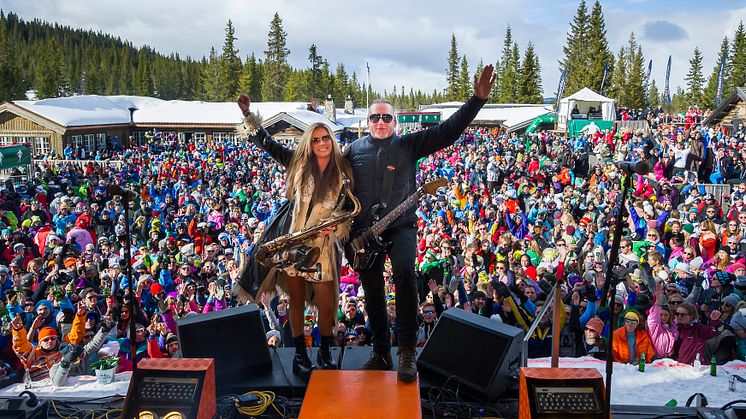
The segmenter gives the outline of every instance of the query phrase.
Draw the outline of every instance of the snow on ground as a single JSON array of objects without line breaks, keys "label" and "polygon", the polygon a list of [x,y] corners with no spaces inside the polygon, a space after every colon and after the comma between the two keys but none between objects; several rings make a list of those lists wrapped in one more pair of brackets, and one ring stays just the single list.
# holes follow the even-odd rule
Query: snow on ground
[{"label": "snow on ground", "polygon": [[[746,383],[738,383],[736,393],[728,390],[728,379],[734,374],[746,378],[746,362],[734,361],[722,366],[718,366],[717,377],[709,376],[709,365],[703,365],[702,371],[695,371],[692,366],[678,363],[669,359],[664,359],[648,364],[644,373],[638,371],[637,367],[632,365],[614,364],[612,394],[612,404],[663,406],[672,399],[677,400],[679,406],[683,406],[692,394],[700,392],[706,396],[711,407],[719,407],[733,400],[746,398]],[[78,400],[119,395],[126,395],[131,373],[119,373],[112,384],[103,385],[97,383],[94,376],[69,377],[68,386],[61,388],[54,388],[45,381],[34,383],[31,391],[41,398],[60,400]],[[571,368],[597,368],[605,380],[605,361],[587,357],[581,358],[560,358],[560,367]],[[16,384],[0,390],[0,398],[17,396],[24,388],[24,384]],[[529,367],[551,367],[551,358],[529,359]]]},{"label": "snow on ground", "polygon": [[[746,363],[739,361],[733,361],[718,368],[716,377],[711,376],[709,364],[703,365],[701,370],[697,371],[690,365],[681,364],[669,359],[662,359],[646,365],[646,372],[639,372],[637,366],[615,363],[612,376],[612,404],[620,404],[662,406],[674,398],[682,407],[691,395],[699,392],[705,395],[711,407],[719,407],[733,400],[746,398],[746,383],[737,383],[736,393],[728,390],[729,378],[734,374],[746,378]],[[605,370],[606,362],[589,357],[581,358],[561,358],[559,366],[567,368],[597,368],[605,380]],[[551,358],[529,359],[529,367],[551,367]]]},{"label": "snow on ground", "polygon": [[[66,386],[62,387],[55,387],[50,384],[50,380],[47,379],[32,383],[32,387],[28,390],[32,392],[42,399],[47,399],[71,401],[82,400],[115,396],[126,396],[129,383],[132,373],[130,372],[116,374],[114,382],[109,384],[101,384],[97,382],[96,377],[87,375],[75,377],[69,377]],[[23,383],[18,383],[4,388],[0,390],[0,398],[18,396],[18,394],[26,389]]]}]

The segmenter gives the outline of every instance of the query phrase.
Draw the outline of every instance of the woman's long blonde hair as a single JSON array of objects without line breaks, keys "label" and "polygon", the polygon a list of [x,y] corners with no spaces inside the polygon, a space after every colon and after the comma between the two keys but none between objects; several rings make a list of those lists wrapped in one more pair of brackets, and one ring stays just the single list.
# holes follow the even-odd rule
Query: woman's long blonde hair
[{"label": "woman's long blonde hair", "polygon": [[[317,122],[310,125],[304,133],[295,151],[292,159],[288,167],[286,197],[291,199],[304,180],[313,175],[315,185],[312,200],[316,202],[322,201],[329,191],[340,190],[343,172],[350,180],[352,177],[349,162],[342,157],[340,148],[332,130],[326,123]],[[320,173],[312,147],[312,133],[317,128],[324,128],[332,139],[332,148],[331,159],[324,172]]]}]

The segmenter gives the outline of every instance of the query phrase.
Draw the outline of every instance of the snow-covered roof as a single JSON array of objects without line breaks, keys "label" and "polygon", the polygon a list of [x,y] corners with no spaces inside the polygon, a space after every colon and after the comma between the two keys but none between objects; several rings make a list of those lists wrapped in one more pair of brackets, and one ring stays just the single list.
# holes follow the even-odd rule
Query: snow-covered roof
[{"label": "snow-covered roof", "polygon": [[[526,106],[516,105],[513,107],[487,108],[482,108],[474,119],[477,123],[482,122],[488,122],[499,123],[511,131],[520,128],[523,123],[529,124],[538,116],[551,112],[552,108],[548,106],[538,106],[534,105]],[[440,109],[441,115],[441,120],[445,120],[457,111],[460,106],[458,103],[453,103],[459,106],[453,106],[445,108],[434,108]],[[433,109],[433,107],[428,106],[427,110]]]},{"label": "snow-covered roof", "polygon": [[583,101],[590,102],[613,102],[614,100],[601,95],[586,87],[585,87],[577,92],[567,97],[562,99],[562,101],[569,100]]},{"label": "snow-covered roof", "polygon": [[[130,108],[137,108],[132,117],[134,123],[139,125],[158,124],[238,124],[243,116],[235,102],[213,102],[173,100],[169,101],[149,97],[133,96],[108,96],[84,95],[32,101],[28,100],[14,101],[17,105],[65,127],[93,125],[128,124],[130,120]],[[302,102],[255,102],[250,105],[252,110],[261,114],[265,120],[280,113],[297,114],[298,119],[312,121],[319,120],[330,123],[323,115],[307,110],[307,104]],[[344,109],[337,109],[338,124],[340,128],[354,124],[360,118],[365,119],[368,115],[366,109],[356,109],[355,115],[344,114]]]},{"label": "snow-covered roof", "polygon": [[140,109],[152,106],[164,101],[155,98],[136,96],[108,96],[87,95],[55,98],[32,101],[26,99],[12,102],[17,105],[63,126],[126,124],[130,122],[130,113],[128,109],[133,106]]}]

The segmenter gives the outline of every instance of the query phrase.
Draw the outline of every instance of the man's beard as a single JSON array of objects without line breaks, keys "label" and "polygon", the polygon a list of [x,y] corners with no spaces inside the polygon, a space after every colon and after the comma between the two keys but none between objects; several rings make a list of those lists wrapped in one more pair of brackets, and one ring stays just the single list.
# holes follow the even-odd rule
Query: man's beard
[{"label": "man's beard", "polygon": [[584,336],[585,343],[589,345],[594,346],[597,344],[598,340],[597,338],[590,338],[590,339],[586,336],[585,338]]}]

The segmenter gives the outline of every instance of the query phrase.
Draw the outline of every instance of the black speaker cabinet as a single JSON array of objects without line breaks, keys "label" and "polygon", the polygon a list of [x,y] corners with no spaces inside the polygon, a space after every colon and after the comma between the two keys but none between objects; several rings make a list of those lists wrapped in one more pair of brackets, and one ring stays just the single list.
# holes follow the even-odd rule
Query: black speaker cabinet
[{"label": "black speaker cabinet", "polygon": [[213,358],[215,362],[215,373],[218,379],[218,391],[249,375],[266,374],[272,372],[272,362],[266,340],[266,334],[259,309],[255,304],[251,304],[195,316],[189,316],[176,320],[181,351],[184,358]]},{"label": "black speaker cabinet", "polygon": [[521,361],[523,330],[512,326],[507,325],[461,309],[454,308],[445,311],[434,328],[417,362],[419,370],[428,377],[442,382],[454,380],[473,391],[479,398],[490,401],[494,400],[506,390],[516,384]]}]

